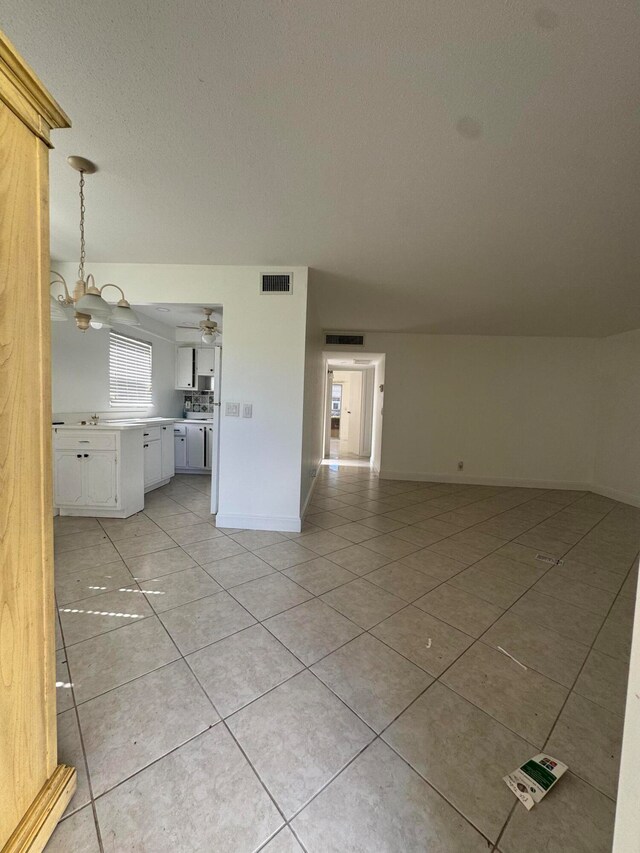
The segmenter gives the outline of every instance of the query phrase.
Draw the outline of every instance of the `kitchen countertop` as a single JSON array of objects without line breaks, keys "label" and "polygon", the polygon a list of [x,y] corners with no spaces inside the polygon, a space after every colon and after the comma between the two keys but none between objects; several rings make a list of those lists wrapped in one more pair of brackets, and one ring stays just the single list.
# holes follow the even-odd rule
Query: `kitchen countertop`
[{"label": "kitchen countertop", "polygon": [[103,430],[115,430],[140,429],[146,427],[167,425],[183,419],[177,418],[151,418],[147,419],[127,419],[101,420],[96,424],[73,422],[52,425],[55,430],[76,430],[80,429]]}]

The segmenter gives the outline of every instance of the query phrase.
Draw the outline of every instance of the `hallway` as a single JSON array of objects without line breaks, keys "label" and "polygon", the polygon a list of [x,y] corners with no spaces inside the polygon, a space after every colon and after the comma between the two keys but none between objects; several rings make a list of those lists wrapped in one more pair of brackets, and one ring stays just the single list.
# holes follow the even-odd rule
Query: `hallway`
[{"label": "hallway", "polygon": [[[78,767],[79,789],[47,848],[48,853],[188,850],[245,853],[409,852],[600,853],[610,851],[640,535],[640,510],[591,493],[379,480],[370,470],[325,459],[301,534],[218,529],[208,511],[207,479],[185,475],[147,496],[145,512],[126,520],[59,518],[55,519],[60,759]],[[503,783],[502,776],[544,748],[571,768],[544,802],[528,813]]]}]

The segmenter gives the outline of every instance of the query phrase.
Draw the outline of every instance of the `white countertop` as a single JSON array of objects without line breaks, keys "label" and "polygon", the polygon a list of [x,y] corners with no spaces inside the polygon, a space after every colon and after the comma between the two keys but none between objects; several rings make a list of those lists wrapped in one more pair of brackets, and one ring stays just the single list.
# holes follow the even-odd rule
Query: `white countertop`
[{"label": "white countertop", "polygon": [[56,424],[52,425],[55,430],[76,430],[80,429],[103,430],[116,430],[139,429],[152,426],[161,426],[172,424],[177,421],[182,421],[182,419],[170,418],[150,418],[146,419],[125,419],[101,420],[96,424],[73,422],[68,422],[64,424]]}]

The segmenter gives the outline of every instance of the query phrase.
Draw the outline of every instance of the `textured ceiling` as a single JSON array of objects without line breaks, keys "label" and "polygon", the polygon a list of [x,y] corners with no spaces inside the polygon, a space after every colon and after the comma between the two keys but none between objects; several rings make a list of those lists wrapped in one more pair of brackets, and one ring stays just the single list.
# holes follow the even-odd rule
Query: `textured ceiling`
[{"label": "textured ceiling", "polygon": [[446,333],[602,335],[640,326],[640,130],[638,121],[640,13],[636,0],[552,0],[548,6],[526,0],[348,0],[188,0],[46,0],[3,0],[0,24],[73,119],[73,130],[56,132],[51,163],[53,257],[66,260],[77,257],[77,176],[64,163],[73,152],[97,161],[101,172],[88,179],[88,259],[120,262],[309,265],[319,294],[321,321],[329,329],[376,329]]}]

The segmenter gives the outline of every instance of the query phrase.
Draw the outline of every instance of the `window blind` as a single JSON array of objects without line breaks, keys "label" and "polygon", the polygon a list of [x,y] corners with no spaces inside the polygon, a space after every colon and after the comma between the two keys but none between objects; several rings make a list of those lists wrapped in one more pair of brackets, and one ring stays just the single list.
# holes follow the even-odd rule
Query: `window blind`
[{"label": "window blind", "polygon": [[110,395],[110,406],[131,409],[152,407],[152,344],[110,331],[109,369]]}]

